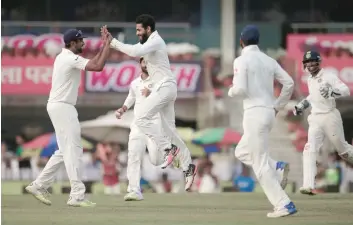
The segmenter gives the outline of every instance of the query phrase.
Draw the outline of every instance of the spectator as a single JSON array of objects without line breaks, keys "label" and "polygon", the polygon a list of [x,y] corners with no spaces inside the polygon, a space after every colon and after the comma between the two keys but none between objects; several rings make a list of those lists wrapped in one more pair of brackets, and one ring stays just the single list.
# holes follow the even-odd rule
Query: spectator
[{"label": "spectator", "polygon": [[255,188],[255,181],[250,175],[250,168],[243,164],[243,168],[242,175],[238,176],[234,181],[234,186],[237,191],[242,192],[253,192]]}]

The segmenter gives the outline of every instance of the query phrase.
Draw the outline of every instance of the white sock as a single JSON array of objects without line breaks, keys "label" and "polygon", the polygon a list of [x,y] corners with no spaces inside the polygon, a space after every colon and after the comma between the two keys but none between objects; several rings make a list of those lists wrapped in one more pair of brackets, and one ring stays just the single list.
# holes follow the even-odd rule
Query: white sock
[{"label": "white sock", "polygon": [[303,187],[306,188],[310,188],[314,189],[315,187],[315,178],[317,171],[316,162],[316,158],[317,156],[315,152],[305,151],[304,149],[303,154]]}]

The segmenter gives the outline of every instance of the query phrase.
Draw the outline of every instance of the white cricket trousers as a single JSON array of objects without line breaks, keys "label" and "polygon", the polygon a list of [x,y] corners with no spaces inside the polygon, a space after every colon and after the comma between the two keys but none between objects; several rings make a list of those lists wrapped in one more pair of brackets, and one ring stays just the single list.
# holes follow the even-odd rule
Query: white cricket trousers
[{"label": "white cricket trousers", "polygon": [[[149,137],[155,145],[158,151],[162,151],[162,152],[166,149],[171,147],[171,138],[176,145],[180,148],[179,157],[181,167],[184,171],[188,170],[189,164],[192,162],[190,152],[189,150],[179,135],[176,130],[175,121],[175,113],[174,106],[177,95],[177,87],[176,83],[172,82],[163,82],[158,88],[154,89],[151,93],[143,102],[139,108],[142,108],[135,114],[136,118],[135,123],[142,133]],[[161,125],[153,122],[152,118],[158,113],[160,113],[162,123],[163,131],[157,127]]]},{"label": "white cricket trousers", "polygon": [[275,113],[274,109],[259,107],[254,107],[244,111],[243,126],[244,133],[235,150],[235,157],[245,164],[252,167],[255,174],[263,190],[271,204],[275,207],[281,208],[290,203],[290,199],[282,188],[276,174],[275,165],[271,165],[275,161],[271,159],[270,160],[268,147],[269,143],[269,134],[275,120]]},{"label": "white cricket trousers", "polygon": [[308,141],[304,148],[303,153],[303,187],[315,189],[315,177],[317,172],[317,168],[316,164],[317,156],[322,145],[325,137],[331,142],[335,149],[342,158],[352,163],[353,163],[353,146],[347,143],[345,139],[344,133],[343,124],[340,112],[336,108],[330,112],[323,114],[310,114],[308,117],[309,128],[308,133]]},{"label": "white cricket trousers", "polygon": [[65,103],[47,103],[47,109],[48,113],[54,127],[57,139],[58,147],[59,149],[55,151],[54,155],[51,157],[43,170],[37,178],[34,183],[40,187],[47,188],[51,186],[54,181],[55,176],[61,165],[64,163],[71,186],[71,191],[70,196],[78,200],[83,200],[85,192],[85,187],[81,180],[81,174],[83,150],[81,142],[81,130],[78,118],[78,114],[76,109],[73,105]]},{"label": "white cricket trousers", "polygon": [[[141,190],[140,185],[142,160],[145,152],[147,148],[149,148],[150,144],[146,135],[141,132],[137,126],[133,123],[131,126],[131,131],[129,136],[128,149],[128,157],[127,174],[128,182],[129,182],[127,190],[129,192],[140,192]],[[157,166],[163,163],[163,154],[155,148],[152,148],[148,150],[150,161],[153,165]]]}]

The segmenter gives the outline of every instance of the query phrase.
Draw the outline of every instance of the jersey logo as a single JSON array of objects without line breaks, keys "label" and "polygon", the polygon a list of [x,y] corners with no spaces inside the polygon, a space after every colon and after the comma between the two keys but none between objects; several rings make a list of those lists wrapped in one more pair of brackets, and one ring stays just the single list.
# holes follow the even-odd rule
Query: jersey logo
[{"label": "jersey logo", "polygon": [[318,78],[318,83],[321,83],[322,81],[321,77],[319,80]]},{"label": "jersey logo", "polygon": [[79,57],[78,55],[77,58],[75,60],[77,61]]}]

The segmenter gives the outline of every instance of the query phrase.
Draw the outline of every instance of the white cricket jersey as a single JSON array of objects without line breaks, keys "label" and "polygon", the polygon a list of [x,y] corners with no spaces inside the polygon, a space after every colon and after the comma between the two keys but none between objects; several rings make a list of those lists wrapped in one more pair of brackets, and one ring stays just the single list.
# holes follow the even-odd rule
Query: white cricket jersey
[{"label": "white cricket jersey", "polygon": [[58,102],[62,102],[70,104],[75,105],[77,101],[78,93],[79,86],[81,82],[81,70],[84,70],[89,60],[75,54],[71,51],[67,49],[63,48],[61,53],[55,59],[53,67],[52,82],[48,103],[49,102],[53,103]]},{"label": "white cricket jersey", "polygon": [[321,69],[316,76],[308,76],[307,85],[308,83],[309,94],[306,99],[310,102],[311,106],[311,113],[314,114],[328,113],[336,108],[336,103],[335,98],[331,97],[326,99],[321,95],[320,91],[320,87],[327,84],[333,88],[335,92],[340,93],[341,97],[345,97],[350,95],[350,91],[347,85],[342,82],[336,75]]},{"label": "white cricket jersey", "polygon": [[[153,81],[152,81],[149,76],[148,78],[144,80],[140,77],[139,77],[132,81],[130,85],[129,93],[124,103],[124,104],[127,108],[131,108],[134,104],[134,114],[136,115],[137,112],[140,111],[141,104],[146,98],[141,92],[145,87],[151,90],[153,87]],[[154,119],[159,118],[158,116],[159,114],[157,113]]]},{"label": "white cricket jersey", "polygon": [[[240,56],[234,60],[233,68],[234,70],[233,85],[227,94],[231,97],[239,95],[244,98],[243,102],[244,110],[254,107],[259,107],[274,108],[278,110],[283,108],[291,98],[294,87],[293,79],[282,68],[274,59],[261,52],[257,45],[251,45],[245,47],[242,51]],[[280,95],[276,101],[274,93],[274,80],[276,80],[283,85]]]},{"label": "white cricket jersey", "polygon": [[157,31],[154,31],[149,37],[147,41],[144,44],[138,43],[134,45],[126,44],[123,43],[114,38],[111,42],[110,46],[115,49],[120,51],[132,57],[144,57],[149,75],[157,87],[161,84],[167,81],[171,81],[176,83],[176,78],[172,72],[171,69],[167,51],[166,45],[164,41],[160,36]]}]

